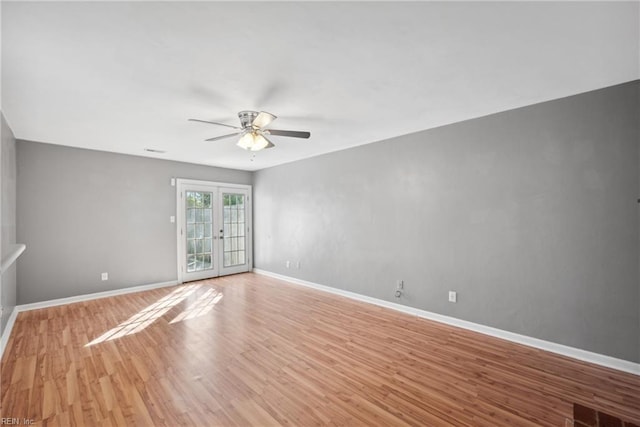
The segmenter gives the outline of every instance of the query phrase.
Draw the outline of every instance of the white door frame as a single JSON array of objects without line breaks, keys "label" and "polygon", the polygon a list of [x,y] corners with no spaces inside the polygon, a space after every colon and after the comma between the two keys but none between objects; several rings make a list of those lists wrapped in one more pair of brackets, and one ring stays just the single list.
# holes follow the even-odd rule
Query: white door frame
[{"label": "white door frame", "polygon": [[[247,185],[188,179],[178,178],[176,181],[176,225],[178,282],[183,284],[184,278],[184,259],[186,253],[185,240],[183,233],[187,232],[183,229],[185,221],[184,217],[185,213],[182,199],[182,195],[184,188],[192,185],[196,186],[200,185],[213,186],[220,188],[231,189],[235,188],[247,191],[247,196],[245,218],[247,230],[246,252],[248,271],[252,271],[253,265],[252,252],[253,240],[252,215],[252,185]],[[218,199],[216,194],[215,199],[217,205]],[[220,266],[217,270],[220,271]]]}]

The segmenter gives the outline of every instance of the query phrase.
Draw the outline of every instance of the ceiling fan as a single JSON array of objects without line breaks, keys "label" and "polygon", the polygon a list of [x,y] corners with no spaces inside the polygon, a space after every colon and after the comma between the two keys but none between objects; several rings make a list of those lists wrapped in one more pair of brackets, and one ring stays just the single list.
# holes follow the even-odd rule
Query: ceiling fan
[{"label": "ceiling fan", "polygon": [[278,117],[270,113],[262,111],[261,112],[251,111],[239,111],[238,116],[242,127],[210,121],[197,119],[187,119],[191,121],[201,122],[223,126],[235,129],[234,133],[206,139],[206,141],[214,141],[238,135],[240,135],[237,145],[246,150],[257,151],[274,147],[273,143],[267,139],[268,135],[302,138],[306,139],[310,137],[310,132],[304,131],[297,131],[270,129],[266,128]]}]

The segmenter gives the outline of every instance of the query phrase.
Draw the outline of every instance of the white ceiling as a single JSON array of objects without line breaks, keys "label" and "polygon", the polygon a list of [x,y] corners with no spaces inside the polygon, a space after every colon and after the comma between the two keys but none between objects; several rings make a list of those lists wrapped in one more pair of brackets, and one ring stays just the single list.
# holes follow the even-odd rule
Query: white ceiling
[{"label": "white ceiling", "polygon": [[[35,141],[250,170],[254,170],[484,115],[639,79],[639,3],[551,2],[526,3],[514,2],[397,3],[259,2],[104,2],[2,2],[2,109],[17,138]],[[277,148],[252,154],[235,146],[236,138],[204,143],[202,139],[228,133],[226,128],[186,121],[188,117],[238,124],[237,112],[244,109],[266,110],[279,116],[273,128],[311,131],[311,140],[271,137]],[[144,147],[166,150],[164,155],[145,153]]]}]

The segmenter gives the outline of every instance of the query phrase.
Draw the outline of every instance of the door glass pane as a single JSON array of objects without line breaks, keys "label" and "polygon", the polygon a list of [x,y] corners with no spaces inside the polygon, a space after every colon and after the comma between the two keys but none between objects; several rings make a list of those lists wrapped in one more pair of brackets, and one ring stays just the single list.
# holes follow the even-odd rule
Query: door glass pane
[{"label": "door glass pane", "polygon": [[190,272],[194,272],[196,267],[195,266],[195,255],[187,255],[187,271]]},{"label": "door glass pane", "polygon": [[213,196],[213,192],[197,191],[186,191],[187,210],[186,215],[187,221],[186,243],[187,251],[187,272],[194,272],[211,269],[213,268],[213,250],[211,238],[213,225],[211,211]]},{"label": "door glass pane", "polygon": [[245,198],[244,194],[230,194],[225,193],[223,196],[223,223],[224,237],[223,250],[224,254],[223,259],[223,263],[224,267],[228,267],[245,264],[246,255],[244,241],[244,237],[238,238],[236,236],[244,236],[244,231],[246,227],[244,207]]}]

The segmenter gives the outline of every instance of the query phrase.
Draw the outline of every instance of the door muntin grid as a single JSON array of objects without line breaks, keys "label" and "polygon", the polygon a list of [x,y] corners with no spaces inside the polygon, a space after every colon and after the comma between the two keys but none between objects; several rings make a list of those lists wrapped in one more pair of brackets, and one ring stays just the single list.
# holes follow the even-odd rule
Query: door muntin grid
[{"label": "door muntin grid", "polygon": [[187,273],[195,272],[213,269],[213,241],[212,243],[213,218],[212,205],[214,196],[212,192],[187,190],[186,195],[186,258]]},{"label": "door muntin grid", "polygon": [[229,267],[246,264],[246,209],[246,199],[245,194],[231,193],[223,193],[223,227],[222,231],[223,237],[223,267]]}]

